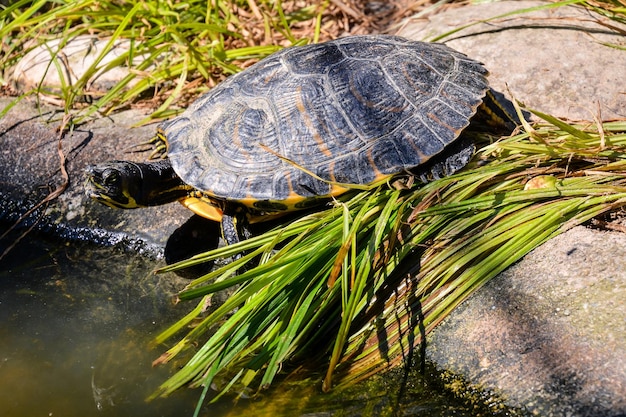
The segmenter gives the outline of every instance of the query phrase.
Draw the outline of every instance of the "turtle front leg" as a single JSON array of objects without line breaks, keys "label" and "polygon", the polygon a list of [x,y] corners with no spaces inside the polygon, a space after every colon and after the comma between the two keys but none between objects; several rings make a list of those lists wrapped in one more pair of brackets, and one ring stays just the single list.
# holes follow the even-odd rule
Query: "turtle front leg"
[{"label": "turtle front leg", "polygon": [[233,214],[230,210],[225,210],[222,216],[221,225],[223,237],[227,244],[231,245],[247,239],[251,236],[248,225],[247,217],[245,211],[241,210],[235,210]]},{"label": "turtle front leg", "polygon": [[[251,234],[248,228],[247,219],[244,212],[241,211],[234,214],[227,213],[223,213],[221,223],[222,235],[227,244],[228,245],[232,245],[249,238]],[[237,261],[244,255],[241,251],[232,257],[232,261]],[[245,264],[238,272],[243,272],[247,269]]]}]

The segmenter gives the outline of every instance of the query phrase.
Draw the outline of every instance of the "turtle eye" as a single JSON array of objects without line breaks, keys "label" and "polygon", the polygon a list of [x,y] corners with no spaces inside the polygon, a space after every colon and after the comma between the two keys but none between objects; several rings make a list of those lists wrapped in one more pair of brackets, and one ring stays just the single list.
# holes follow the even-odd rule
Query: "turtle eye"
[{"label": "turtle eye", "polygon": [[108,169],[103,172],[102,177],[102,181],[104,185],[115,185],[119,183],[121,178],[121,176],[118,170],[110,169]]}]

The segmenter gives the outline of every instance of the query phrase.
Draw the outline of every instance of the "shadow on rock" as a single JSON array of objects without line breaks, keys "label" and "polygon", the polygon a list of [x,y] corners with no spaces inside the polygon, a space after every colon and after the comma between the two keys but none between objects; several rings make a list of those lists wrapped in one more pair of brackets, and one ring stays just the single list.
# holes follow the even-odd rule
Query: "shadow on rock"
[{"label": "shadow on rock", "polygon": [[[169,265],[187,259],[195,255],[217,248],[219,243],[220,233],[220,227],[219,223],[204,218],[197,215],[193,215],[184,223],[172,233],[167,241],[164,251],[165,262]],[[214,262],[210,261],[175,271],[179,276],[190,279],[194,279],[210,272],[213,266]]]}]

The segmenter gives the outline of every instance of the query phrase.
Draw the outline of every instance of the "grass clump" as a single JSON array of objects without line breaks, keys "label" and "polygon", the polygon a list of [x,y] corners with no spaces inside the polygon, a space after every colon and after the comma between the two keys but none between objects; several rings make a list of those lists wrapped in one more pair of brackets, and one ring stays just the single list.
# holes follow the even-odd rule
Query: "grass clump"
[{"label": "grass clump", "polygon": [[[596,216],[626,206],[626,124],[618,123],[584,127],[567,124],[538,112],[548,123],[526,127],[526,132],[490,143],[487,136],[470,166],[459,173],[418,188],[403,190],[385,185],[340,198],[327,210],[306,216],[280,228],[236,245],[212,251],[163,270],[169,270],[246,251],[248,255],[190,283],[179,295],[181,300],[201,298],[195,310],[156,339],[159,344],[185,328],[188,333],[156,362],[163,363],[200,343],[191,360],[162,386],[155,395],[166,395],[185,385],[209,387],[215,383],[223,394],[234,387],[240,392],[269,386],[281,372],[303,363],[322,364],[327,369],[322,388],[327,390],[337,383],[347,385],[408,359],[419,342],[455,307],[486,282],[546,240]],[[234,295],[212,313],[204,314],[204,307],[214,292],[238,285]],[[261,260],[258,265],[238,275],[236,271],[254,256]]]},{"label": "grass clump", "polygon": [[[110,1],[76,0],[41,1],[19,0],[0,6],[0,36],[3,41],[0,56],[0,70],[5,72],[5,79],[0,79],[5,94],[17,95],[12,85],[10,70],[30,51],[41,46],[52,59],[45,72],[57,75],[60,80],[58,88],[47,88],[42,84],[17,86],[22,98],[33,95],[63,106],[65,114],[71,114],[75,124],[131,106],[147,108],[153,111],[148,120],[170,117],[220,81],[283,47],[327,40],[346,34],[367,33],[411,12],[411,8],[389,7],[392,12],[386,16],[371,20],[357,0],[331,1],[270,0],[148,1]],[[74,73],[63,48],[84,36],[93,44],[75,55],[93,55],[91,64],[81,73]],[[126,69],[126,76],[106,91],[94,88],[93,81],[102,74],[120,68]],[[123,50],[110,60],[107,55],[112,49]],[[97,42],[105,44],[95,53]],[[9,110],[10,106],[0,112],[0,117]]]},{"label": "grass clump", "polygon": [[[89,0],[48,2],[20,0],[0,9],[0,35],[3,40],[3,52],[0,56],[0,68],[8,68],[16,64],[28,51],[53,39],[61,39],[54,50],[50,50],[50,55],[63,59],[62,48],[79,36],[90,36],[93,40],[106,39],[106,44],[91,66],[75,80],[71,80],[57,60],[47,70],[58,72],[62,84],[60,91],[52,91],[39,85],[25,94],[43,93],[57,98],[64,106],[66,113],[79,107],[75,122],[97,113],[106,114],[143,99],[146,106],[158,106],[152,117],[166,117],[174,111],[173,104],[184,105],[228,76],[285,46],[307,43],[328,35],[321,29],[322,16],[330,2],[308,2],[304,3],[258,0],[163,2],[130,1],[96,2]],[[96,75],[117,67],[128,67],[128,74],[107,92],[95,91],[90,84]],[[104,61],[105,55],[122,42],[128,49],[111,61]]]}]

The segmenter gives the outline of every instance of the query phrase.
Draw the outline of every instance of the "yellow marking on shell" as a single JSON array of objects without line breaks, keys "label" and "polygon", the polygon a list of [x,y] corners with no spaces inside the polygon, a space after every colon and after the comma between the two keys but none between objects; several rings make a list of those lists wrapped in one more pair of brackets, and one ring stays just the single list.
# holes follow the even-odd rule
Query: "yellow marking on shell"
[{"label": "yellow marking on shell", "polygon": [[370,166],[374,172],[375,178],[379,178],[385,176],[385,174],[382,174],[378,169],[374,158],[372,154],[372,150],[371,148],[367,150],[367,156],[369,163]]},{"label": "yellow marking on shell", "polygon": [[293,189],[291,177],[291,173],[289,172],[288,171],[285,175],[288,186],[289,191],[289,195],[296,195],[296,194]]},{"label": "yellow marking on shell", "polygon": [[388,181],[392,178],[398,174],[382,174],[382,173],[380,174],[374,178],[374,181],[372,181],[372,185],[374,186],[379,185],[383,182],[387,182]]},{"label": "yellow marking on shell", "polygon": [[340,185],[336,184],[331,184],[331,189],[329,193],[331,197],[332,196],[335,197],[345,193],[349,191],[350,189]]},{"label": "yellow marking on shell", "polygon": [[248,152],[246,151],[244,146],[239,135],[239,127],[241,123],[241,117],[238,117],[238,119],[234,124],[234,128],[232,136],[232,140],[235,148],[239,150],[238,151],[244,158],[249,160],[250,156]]},{"label": "yellow marking on shell", "polygon": [[308,128],[312,135],[319,149],[324,155],[328,157],[332,157],[332,152],[328,148],[327,144],[320,135],[314,127],[313,123],[304,105],[302,98],[302,88],[298,86],[297,91],[296,102],[296,106],[305,124]]},{"label": "yellow marking on shell", "polygon": [[331,181],[335,183],[336,183],[335,169],[336,161],[332,160],[329,163],[328,170],[330,178]]},{"label": "yellow marking on shell", "polygon": [[427,115],[430,119],[435,121],[439,125],[444,127],[451,131],[452,131],[456,138],[457,137],[458,137],[464,129],[465,128],[457,129],[456,129],[449,125],[445,123],[443,123],[441,119],[434,114],[432,113],[428,113]]},{"label": "yellow marking on shell", "polygon": [[[308,199],[292,191],[291,191],[287,197],[283,200],[270,200],[264,201],[269,208],[273,204],[281,205],[285,207],[283,210],[276,209],[276,211],[271,210],[270,212],[268,208],[268,213],[282,213],[295,210],[298,203]],[[242,199],[237,200],[237,202],[245,206],[259,211],[258,206],[261,201],[252,197],[247,197]]]},{"label": "yellow marking on shell", "polygon": [[[245,206],[249,209],[246,214],[248,218],[248,222],[252,224],[276,219],[290,212],[303,209],[312,205],[297,206],[307,200],[318,200],[321,204],[325,201],[338,196],[358,187],[365,188],[365,186],[346,184],[331,183],[331,188],[328,194],[319,198],[304,197],[292,191],[284,200],[276,201],[267,201],[268,205],[274,203],[284,205],[286,209],[278,211],[259,209],[257,205],[260,200],[250,197],[238,200],[235,203]],[[193,195],[180,200],[181,204],[199,216],[215,221],[222,222],[223,211],[220,205],[229,203],[222,203],[207,196],[197,195]],[[394,175],[378,174],[372,184],[367,185],[367,188],[372,188],[388,181]]]}]

